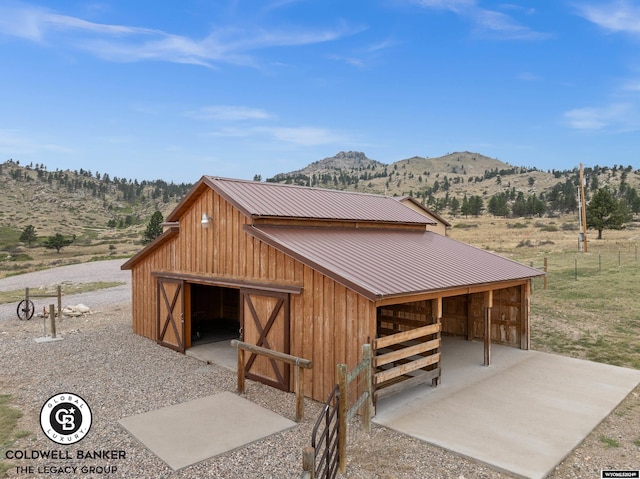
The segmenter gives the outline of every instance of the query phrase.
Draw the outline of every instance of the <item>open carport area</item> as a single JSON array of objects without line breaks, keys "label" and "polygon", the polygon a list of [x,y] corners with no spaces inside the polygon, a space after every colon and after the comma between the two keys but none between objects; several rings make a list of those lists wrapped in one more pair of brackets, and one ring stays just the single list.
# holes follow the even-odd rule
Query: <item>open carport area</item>
[{"label": "open carport area", "polygon": [[577,446],[640,382],[640,371],[534,351],[527,351],[494,345],[491,367],[482,367],[483,343],[443,337],[442,356],[442,383],[437,389],[427,386],[415,388],[379,401],[374,422],[485,463],[510,473],[529,478],[543,478]]}]

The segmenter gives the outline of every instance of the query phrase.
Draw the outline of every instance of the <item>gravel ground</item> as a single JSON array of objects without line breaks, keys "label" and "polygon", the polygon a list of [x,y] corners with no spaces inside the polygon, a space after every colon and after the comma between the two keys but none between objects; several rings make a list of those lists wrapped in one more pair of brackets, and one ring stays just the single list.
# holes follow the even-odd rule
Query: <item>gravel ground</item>
[{"label": "gravel ground", "polygon": [[[247,446],[175,472],[128,434],[117,422],[121,418],[221,392],[235,390],[235,374],[215,365],[209,365],[159,346],[152,341],[133,334],[130,328],[130,293],[102,290],[84,294],[83,302],[96,311],[86,317],[66,318],[59,322],[58,330],[65,340],[40,345],[32,339],[42,335],[42,323],[38,321],[19,321],[16,316],[0,317],[0,392],[13,395],[15,405],[24,413],[18,428],[28,433],[13,444],[12,450],[68,450],[74,458],[79,450],[125,450],[126,459],[56,460],[31,459],[10,461],[14,467],[8,471],[9,477],[29,478],[56,477],[161,478],[300,478],[302,449],[310,444],[311,430],[322,405],[309,400],[305,402],[305,421],[293,428]],[[496,479],[513,477],[479,463],[374,424],[371,434],[362,432],[355,423],[350,429],[347,473],[338,477],[394,479],[407,478]],[[549,477],[554,478],[599,478],[601,469],[640,469],[640,392],[637,388]],[[39,412],[46,398],[64,391],[77,393],[87,401],[93,411],[93,425],[87,437],[75,445],[56,447],[42,432],[39,425]],[[246,398],[283,416],[294,420],[295,396],[248,380]],[[69,475],[18,472],[16,466],[60,466],[64,465],[89,466],[111,468],[102,473]],[[86,267],[89,271],[73,277],[68,269],[65,274],[75,282],[95,281],[96,275],[107,282],[108,269],[116,270],[120,264],[89,263]],[[17,277],[0,280],[0,289],[5,288],[5,280],[20,284]]]},{"label": "gravel ground", "polygon": [[[129,304],[131,300],[131,271],[120,271],[120,266],[127,260],[120,259],[63,266],[40,271],[0,279],[0,291],[10,291],[21,290],[28,287],[34,294],[40,290],[66,282],[74,283],[111,282],[123,282],[122,286],[73,295],[63,295],[62,300],[63,309],[66,305],[76,305],[80,303],[87,305],[94,311],[117,305]],[[3,320],[17,318],[16,309],[18,303],[13,304],[0,304],[0,326]],[[57,299],[53,298],[33,298],[36,311],[40,312],[44,308],[56,303]]]}]

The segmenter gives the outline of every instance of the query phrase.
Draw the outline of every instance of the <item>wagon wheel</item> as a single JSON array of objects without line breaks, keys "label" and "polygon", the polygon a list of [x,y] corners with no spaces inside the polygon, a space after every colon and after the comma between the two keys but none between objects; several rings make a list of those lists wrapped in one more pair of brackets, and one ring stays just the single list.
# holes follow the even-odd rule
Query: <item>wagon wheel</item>
[{"label": "wagon wheel", "polygon": [[23,300],[18,304],[17,311],[17,315],[20,320],[30,320],[34,313],[35,308],[33,302],[30,300]]}]

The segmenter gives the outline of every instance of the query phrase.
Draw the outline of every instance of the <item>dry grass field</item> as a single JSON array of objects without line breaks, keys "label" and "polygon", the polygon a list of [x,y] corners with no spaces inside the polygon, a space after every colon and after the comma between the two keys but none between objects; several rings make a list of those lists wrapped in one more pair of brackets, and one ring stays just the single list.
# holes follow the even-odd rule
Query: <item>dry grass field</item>
[{"label": "dry grass field", "polygon": [[532,348],[622,366],[640,369],[640,350],[637,339],[640,334],[640,298],[638,291],[640,276],[640,231],[634,222],[622,231],[605,230],[602,240],[595,240],[595,231],[587,235],[587,252],[579,252],[578,245],[577,219],[573,217],[522,219],[508,219],[487,217],[475,218],[457,218],[449,236],[543,270],[546,257],[547,265],[547,290],[542,279],[536,279],[533,284],[532,311]]}]

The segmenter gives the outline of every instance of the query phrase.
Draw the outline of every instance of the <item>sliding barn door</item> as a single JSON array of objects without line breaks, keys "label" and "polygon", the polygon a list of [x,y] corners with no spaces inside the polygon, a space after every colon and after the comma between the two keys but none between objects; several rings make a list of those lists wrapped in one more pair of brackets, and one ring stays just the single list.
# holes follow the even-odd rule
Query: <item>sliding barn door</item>
[{"label": "sliding barn door", "polygon": [[162,345],[176,350],[182,353],[185,351],[185,333],[184,310],[184,282],[180,280],[162,278],[158,278],[158,333],[157,342]]},{"label": "sliding barn door", "polygon": [[[283,353],[290,354],[289,327],[290,323],[289,294],[257,290],[243,289],[241,293],[243,341],[255,345]],[[251,353],[245,356],[245,373],[247,377],[286,391],[290,391],[290,370],[288,364]]]}]

